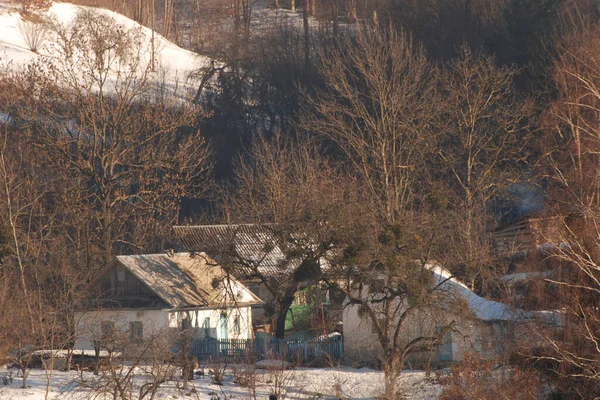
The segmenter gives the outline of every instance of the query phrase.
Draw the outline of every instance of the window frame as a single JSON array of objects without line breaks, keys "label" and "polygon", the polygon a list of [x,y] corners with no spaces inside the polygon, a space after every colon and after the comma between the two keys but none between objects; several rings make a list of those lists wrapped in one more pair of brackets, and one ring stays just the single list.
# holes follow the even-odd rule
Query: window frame
[{"label": "window frame", "polygon": [[138,344],[143,342],[143,322],[141,321],[130,321],[129,325],[130,331],[130,343],[136,343]]},{"label": "window frame", "polygon": [[113,321],[103,320],[105,321],[101,321],[101,339],[104,340],[110,340],[114,339],[115,329],[115,325],[114,321]]}]

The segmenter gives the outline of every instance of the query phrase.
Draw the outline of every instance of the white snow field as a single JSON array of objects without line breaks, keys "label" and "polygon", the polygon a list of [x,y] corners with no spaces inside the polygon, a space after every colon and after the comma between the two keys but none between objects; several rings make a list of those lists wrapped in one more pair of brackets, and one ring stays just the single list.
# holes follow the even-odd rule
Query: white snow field
[{"label": "white snow field", "polygon": [[[382,372],[365,368],[355,369],[348,367],[338,368],[302,368],[273,372],[256,369],[258,385],[254,396],[248,388],[240,386],[233,382],[232,370],[228,370],[223,386],[214,385],[208,376],[198,377],[189,384],[188,390],[179,389],[182,383],[168,380],[157,394],[155,400],[172,399],[182,400],[187,399],[266,399],[278,389],[276,381],[282,382],[283,389],[279,389],[280,398],[291,399],[375,399],[383,393],[383,376]],[[93,385],[96,378],[91,372],[80,373],[75,371],[67,372],[53,371],[49,386],[48,399],[81,400],[89,398],[93,393],[89,387]],[[3,386],[0,378],[0,400],[30,400],[45,399],[48,378],[44,370],[34,369],[28,373],[28,389],[21,388],[22,381],[20,377],[14,378],[11,384]],[[400,386],[406,399],[418,400],[435,399],[441,394],[442,388],[421,371],[404,371],[400,379]],[[136,376],[133,391],[136,400],[139,387],[145,379],[141,374]],[[8,373],[5,367],[0,367],[0,377]],[[106,398],[101,395],[93,398],[102,399]],[[107,399],[112,398],[112,394],[106,394]]]},{"label": "white snow field", "polygon": [[[54,33],[49,30],[45,35],[46,39],[37,52],[31,51],[21,31],[23,26],[35,22],[24,21],[19,11],[18,5],[8,0],[0,0],[0,68],[6,68],[18,72],[23,70],[32,62],[46,58],[60,64],[55,49],[56,44]],[[177,91],[179,97],[182,91],[187,96],[193,96],[195,90],[199,81],[199,77],[192,77],[199,69],[210,65],[211,59],[179,47],[155,32],[154,46],[156,50],[155,61],[155,70],[150,78],[163,87],[172,91]],[[152,31],[132,20],[120,14],[101,8],[84,7],[66,3],[55,2],[48,11],[41,14],[45,18],[52,19],[63,25],[68,25],[74,18],[80,10],[94,10],[110,19],[114,20],[116,28],[125,31],[134,29],[140,33],[141,42],[140,63],[142,67],[150,63],[152,51]]]}]

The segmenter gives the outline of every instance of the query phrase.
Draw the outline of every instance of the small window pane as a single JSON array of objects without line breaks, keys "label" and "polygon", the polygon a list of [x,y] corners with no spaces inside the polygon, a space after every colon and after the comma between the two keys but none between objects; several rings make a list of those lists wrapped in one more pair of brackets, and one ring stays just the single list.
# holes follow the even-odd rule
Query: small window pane
[{"label": "small window pane", "polygon": [[143,339],[143,326],[142,322],[136,321],[132,321],[134,322],[130,322],[130,339],[131,343],[141,343]]},{"label": "small window pane", "polygon": [[204,321],[203,328],[204,326],[204,335],[206,338],[210,337],[210,318],[208,317],[206,317]]},{"label": "small window pane", "polygon": [[241,331],[240,323],[240,319],[239,315],[236,315],[234,318],[234,333],[237,335],[239,335]]},{"label": "small window pane", "polygon": [[101,333],[102,339],[106,340],[107,339],[112,339],[114,334],[114,322],[110,321],[102,321],[101,324]]}]

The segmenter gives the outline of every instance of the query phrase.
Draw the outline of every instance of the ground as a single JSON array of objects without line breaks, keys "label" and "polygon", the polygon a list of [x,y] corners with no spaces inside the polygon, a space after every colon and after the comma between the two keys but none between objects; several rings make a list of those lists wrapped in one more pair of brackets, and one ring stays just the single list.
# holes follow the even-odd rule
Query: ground
[{"label": "ground", "polygon": [[[185,399],[212,400],[266,398],[274,391],[280,389],[280,398],[291,399],[329,399],[334,398],[357,399],[374,399],[383,392],[383,376],[381,372],[365,368],[355,369],[347,367],[337,368],[299,368],[288,370],[257,370],[258,383],[255,397],[248,389],[233,382],[233,370],[228,368],[223,386],[213,385],[209,376],[200,376],[190,383],[189,389],[185,391],[178,389],[179,381],[168,381],[154,399],[158,400],[166,399],[181,400]],[[29,372],[27,389],[21,389],[22,379],[16,376],[11,383],[5,386],[0,378],[0,400],[36,400],[45,398],[47,383],[50,382],[48,399],[75,400],[90,398],[92,394],[91,387],[96,377],[92,373],[66,372],[53,371],[50,380],[44,370],[36,369]],[[400,385],[407,399],[436,399],[441,392],[441,387],[431,379],[427,378],[423,371],[405,371],[400,378]],[[0,377],[10,373],[5,367],[0,367]],[[143,382],[143,376],[136,377],[136,384]],[[94,397],[101,400],[105,397]]]}]

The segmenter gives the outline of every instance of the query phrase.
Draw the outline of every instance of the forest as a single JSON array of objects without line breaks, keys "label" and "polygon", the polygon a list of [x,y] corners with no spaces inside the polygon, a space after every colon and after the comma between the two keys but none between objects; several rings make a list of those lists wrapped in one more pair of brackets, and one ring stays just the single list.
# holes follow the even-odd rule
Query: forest
[{"label": "forest", "polygon": [[[444,398],[536,398],[540,386],[549,384],[555,399],[593,398],[600,394],[600,165],[600,4],[593,0],[76,0],[75,4],[111,9],[152,30],[152,63],[140,62],[141,36],[91,12],[80,12],[69,25],[50,19],[29,33],[28,44],[42,46],[41,35],[53,35],[53,57],[41,57],[22,70],[0,67],[0,359],[9,360],[14,348],[42,349],[72,346],[73,308],[85,295],[83,290],[116,255],[185,251],[172,233],[174,225],[253,224],[269,230],[279,241],[286,258],[303,260],[290,281],[272,290],[282,299],[272,313],[285,316],[298,286],[317,278],[341,286],[349,304],[356,304],[375,322],[374,331],[384,352],[380,367],[386,374],[385,399],[398,398],[395,384],[409,353],[438,344],[451,324],[421,343],[398,344],[398,301],[412,308],[434,307],[441,302],[425,266],[435,261],[480,296],[533,311],[559,310],[563,321],[559,331],[537,326],[537,340],[524,344],[504,361],[514,371],[508,379],[493,384],[476,376],[487,368],[485,361],[467,360],[448,376]],[[195,83],[187,93],[170,94],[154,63],[154,34],[213,60],[195,70]],[[530,217],[559,217],[554,243],[511,257],[497,250],[497,230]],[[524,296],[516,296],[501,277],[520,272],[538,275]],[[46,0],[18,0],[23,15],[33,22],[53,3]],[[375,306],[356,295],[357,283],[383,294]],[[318,262],[325,257],[332,268],[320,271]]]}]

